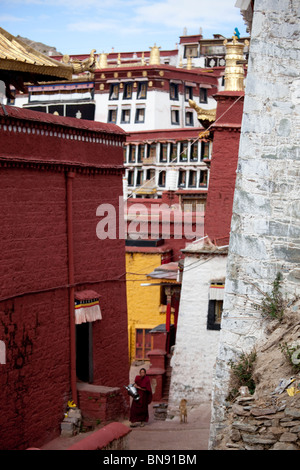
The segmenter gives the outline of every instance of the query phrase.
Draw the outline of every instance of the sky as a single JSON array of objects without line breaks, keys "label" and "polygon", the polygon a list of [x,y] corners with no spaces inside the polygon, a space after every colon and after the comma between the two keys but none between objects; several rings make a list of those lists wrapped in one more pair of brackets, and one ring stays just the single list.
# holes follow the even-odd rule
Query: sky
[{"label": "sky", "polygon": [[212,38],[214,34],[221,34],[226,37],[231,38],[236,27],[242,36],[248,36],[244,22],[239,9],[235,6],[236,0],[0,0],[0,26],[14,36],[18,35],[54,47],[62,54],[89,54],[92,49],[96,49],[97,53],[110,53],[113,48],[115,52],[129,52],[148,51],[155,44],[163,50],[174,50],[186,27],[188,35],[199,34],[201,27],[204,38]]}]

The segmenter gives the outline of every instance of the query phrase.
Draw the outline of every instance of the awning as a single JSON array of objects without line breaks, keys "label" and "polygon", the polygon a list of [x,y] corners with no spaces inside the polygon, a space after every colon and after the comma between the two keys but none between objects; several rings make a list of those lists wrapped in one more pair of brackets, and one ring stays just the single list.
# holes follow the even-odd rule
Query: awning
[{"label": "awning", "polygon": [[75,292],[75,324],[79,324],[88,322],[92,322],[97,320],[101,320],[102,318],[99,300],[100,295],[96,292],[91,290],[82,290],[84,291]]},{"label": "awning", "polygon": [[210,286],[209,295],[209,299],[212,300],[223,300],[224,298],[224,284],[211,284]]}]

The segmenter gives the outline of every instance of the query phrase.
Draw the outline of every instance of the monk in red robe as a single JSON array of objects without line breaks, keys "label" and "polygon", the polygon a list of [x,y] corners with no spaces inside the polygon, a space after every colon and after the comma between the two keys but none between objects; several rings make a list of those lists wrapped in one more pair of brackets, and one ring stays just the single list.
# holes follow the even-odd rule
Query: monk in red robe
[{"label": "monk in red robe", "polygon": [[136,376],[134,386],[136,387],[140,397],[138,401],[133,400],[132,403],[130,413],[130,418],[131,426],[133,427],[137,425],[136,423],[140,422],[140,426],[144,426],[144,422],[148,422],[149,418],[148,406],[152,400],[152,391],[151,387],[150,378],[146,375],[146,371],[143,367],[140,371],[140,375]]}]

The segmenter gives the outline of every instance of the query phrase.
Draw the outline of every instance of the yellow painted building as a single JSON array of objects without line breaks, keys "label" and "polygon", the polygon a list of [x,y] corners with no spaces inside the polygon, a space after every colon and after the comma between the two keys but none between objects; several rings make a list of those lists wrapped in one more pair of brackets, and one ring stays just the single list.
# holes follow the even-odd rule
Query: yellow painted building
[{"label": "yellow painted building", "polygon": [[[129,347],[130,361],[147,359],[147,354],[152,348],[150,330],[161,324],[166,322],[166,301],[164,291],[164,287],[157,285],[163,280],[159,279],[153,279],[147,275],[160,266],[169,250],[156,247],[149,248],[133,247],[126,246],[126,272],[127,300]],[[152,286],[142,284],[151,284],[156,284]]]}]

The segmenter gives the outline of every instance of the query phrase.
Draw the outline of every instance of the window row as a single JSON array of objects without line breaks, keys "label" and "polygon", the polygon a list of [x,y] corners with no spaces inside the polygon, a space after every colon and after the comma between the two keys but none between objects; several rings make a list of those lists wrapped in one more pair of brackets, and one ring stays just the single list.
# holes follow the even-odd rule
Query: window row
[{"label": "window row", "polygon": [[147,82],[138,82],[137,84],[132,82],[125,83],[115,83],[111,84],[110,89],[109,100],[118,100],[121,93],[122,93],[122,99],[132,99],[133,95],[134,88],[136,88],[136,92],[137,94],[136,99],[146,99],[147,95]]},{"label": "window row", "polygon": [[128,164],[136,163],[147,164],[183,162],[197,162],[210,157],[211,151],[211,142],[207,141],[198,141],[194,142],[182,141],[180,142],[157,143],[145,144],[130,144],[125,147],[124,152],[124,163],[130,163]]},{"label": "window row", "polygon": [[[125,83],[114,83],[110,85],[109,100],[118,100],[121,94],[122,100],[129,100],[133,98],[134,91],[136,91],[136,99],[147,99],[147,94],[148,82],[127,82]],[[170,100],[179,100],[179,84],[171,82],[170,85]],[[185,101],[192,100],[195,94],[194,90],[197,86],[191,86],[185,85],[184,89],[184,93]],[[200,103],[207,103],[207,88],[203,87],[199,87],[199,99]]]},{"label": "window row", "polygon": [[[141,186],[147,182],[152,181],[153,186],[157,186],[163,188],[166,186],[166,176],[167,172],[165,170],[161,171],[153,169],[131,169],[127,171],[127,181],[128,187],[137,187]],[[177,188],[208,188],[208,170],[179,170],[177,180]]]},{"label": "window row", "polygon": [[[127,124],[129,124],[131,120],[131,109],[129,108],[123,108],[125,109],[121,109],[121,114],[120,123]],[[145,121],[145,108],[136,108],[134,122],[137,123],[144,123]],[[108,117],[107,122],[116,124],[117,120],[117,118],[118,108],[112,108],[108,110]]]},{"label": "window row", "polygon": [[[179,100],[179,84],[170,82],[170,99],[173,100]],[[194,89],[197,88],[193,86],[189,86],[185,85],[184,89],[184,93],[185,101],[188,101],[189,99],[193,100],[194,98]],[[201,87],[199,87],[199,99],[200,103],[207,103],[208,101],[208,97],[207,88]]]}]

